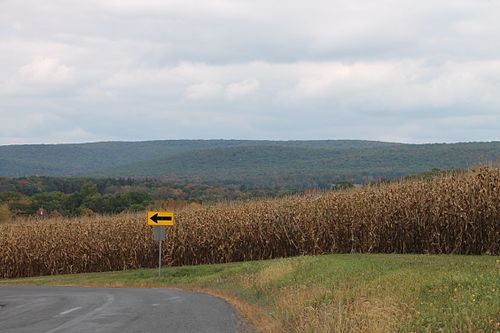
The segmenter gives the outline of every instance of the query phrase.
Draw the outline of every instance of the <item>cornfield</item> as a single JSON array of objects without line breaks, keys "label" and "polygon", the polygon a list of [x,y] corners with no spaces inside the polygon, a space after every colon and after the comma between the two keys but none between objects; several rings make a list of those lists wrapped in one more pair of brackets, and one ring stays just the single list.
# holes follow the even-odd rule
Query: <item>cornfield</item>
[{"label": "cornfield", "polygon": [[[406,181],[379,186],[367,186],[343,192],[320,192],[280,199],[230,203],[183,209],[176,214],[176,227],[168,227],[163,256],[163,265],[190,265],[266,259],[311,254],[364,252],[371,253],[491,254],[500,254],[500,167],[480,167],[458,175],[448,175],[429,181],[418,180]],[[130,269],[144,267],[156,267],[159,247],[152,237],[152,232],[143,214],[30,221],[0,225],[0,277],[7,278],[69,273],[92,272]]]}]

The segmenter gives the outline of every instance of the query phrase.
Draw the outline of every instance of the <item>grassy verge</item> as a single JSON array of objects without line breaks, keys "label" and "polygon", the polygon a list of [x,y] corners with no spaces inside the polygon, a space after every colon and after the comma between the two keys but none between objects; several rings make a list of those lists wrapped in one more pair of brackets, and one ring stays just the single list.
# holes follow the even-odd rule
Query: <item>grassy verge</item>
[{"label": "grassy verge", "polygon": [[172,267],[163,269],[161,278],[157,277],[157,270],[147,269],[113,272],[36,277],[32,278],[1,280],[2,284],[64,285],[94,285],[122,287],[127,286],[158,287],[165,286],[207,291],[226,298],[240,309],[245,316],[267,332],[498,332],[500,328],[500,256],[486,256],[348,254],[342,255],[307,256],[263,261],[197,266]]}]

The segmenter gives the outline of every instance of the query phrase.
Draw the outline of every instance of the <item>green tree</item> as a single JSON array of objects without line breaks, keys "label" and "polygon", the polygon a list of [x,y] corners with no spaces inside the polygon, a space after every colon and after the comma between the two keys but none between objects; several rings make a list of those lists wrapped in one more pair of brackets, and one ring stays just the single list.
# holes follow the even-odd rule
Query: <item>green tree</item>
[{"label": "green tree", "polygon": [[86,203],[94,201],[96,196],[101,196],[98,192],[96,184],[84,183],[79,192],[71,194],[65,198],[62,205],[63,211],[65,215],[74,216],[79,216],[82,212],[81,208],[89,208],[93,210],[91,207],[85,207]]},{"label": "green tree", "polygon": [[80,211],[80,206],[82,205],[83,199],[81,193],[77,192],[70,195],[66,197],[64,201],[63,200],[62,209],[63,215],[71,216],[75,216],[79,215]]},{"label": "green tree", "polygon": [[31,198],[22,198],[22,199],[14,201],[9,201],[8,206],[11,212],[16,215],[29,215],[34,213],[35,212],[33,209],[33,204]]},{"label": "green tree", "polygon": [[97,184],[93,184],[87,183],[83,185],[80,190],[80,193],[84,199],[93,195],[98,194],[99,194],[97,186]]},{"label": "green tree", "polygon": [[6,203],[14,201],[21,200],[23,196],[19,193],[15,192],[3,192],[5,193],[0,193],[0,203]]},{"label": "green tree", "polygon": [[32,201],[33,209],[35,211],[40,208],[46,209],[49,213],[55,210],[60,210],[63,208],[63,204],[67,196],[61,192],[47,192],[41,193],[36,194],[31,197]]}]

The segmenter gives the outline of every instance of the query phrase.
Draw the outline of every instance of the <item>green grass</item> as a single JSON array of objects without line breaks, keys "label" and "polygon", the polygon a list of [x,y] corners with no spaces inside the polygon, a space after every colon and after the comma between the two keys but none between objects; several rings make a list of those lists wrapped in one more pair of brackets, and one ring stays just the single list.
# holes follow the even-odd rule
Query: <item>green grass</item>
[{"label": "green grass", "polygon": [[144,269],[127,271],[51,276],[4,280],[0,284],[60,285],[153,286],[166,286],[207,290],[241,300],[260,307],[266,315],[267,324],[259,323],[265,331],[304,332],[359,331],[382,332],[497,332],[500,328],[500,256],[478,256],[370,254],[347,254],[343,255],[308,256],[253,262],[163,268],[159,279],[157,269]]}]

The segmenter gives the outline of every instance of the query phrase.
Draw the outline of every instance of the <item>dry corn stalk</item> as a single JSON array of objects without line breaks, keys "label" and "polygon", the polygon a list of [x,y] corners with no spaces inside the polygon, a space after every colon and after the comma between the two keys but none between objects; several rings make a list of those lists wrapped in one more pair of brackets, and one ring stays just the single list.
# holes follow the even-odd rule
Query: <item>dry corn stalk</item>
[{"label": "dry corn stalk", "polygon": [[[376,187],[366,187],[344,192],[323,192],[272,200],[262,200],[184,209],[178,213],[176,226],[168,229],[166,246],[164,250],[164,265],[191,265],[265,259],[310,254],[343,253],[357,252],[374,253],[500,254],[500,167],[483,167],[458,175],[449,175],[430,181],[407,181]],[[145,223],[145,214],[123,214],[125,215],[46,220],[0,225],[0,277],[6,278],[68,273],[93,272],[156,266],[158,246],[153,240],[151,230]]]}]

